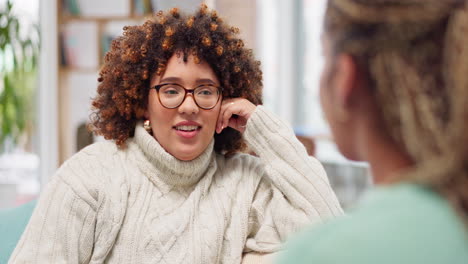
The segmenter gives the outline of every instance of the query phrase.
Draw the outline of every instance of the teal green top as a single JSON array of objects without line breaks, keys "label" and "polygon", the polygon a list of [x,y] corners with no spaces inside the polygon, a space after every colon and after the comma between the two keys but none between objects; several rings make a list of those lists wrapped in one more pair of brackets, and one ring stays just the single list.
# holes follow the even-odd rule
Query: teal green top
[{"label": "teal green top", "polygon": [[434,192],[421,186],[410,184],[398,184],[387,187],[378,187],[368,193],[365,198],[355,210],[347,216],[332,220],[327,223],[302,233],[288,244],[285,251],[280,257],[278,263],[287,264],[315,263],[320,264],[336,263],[357,264],[377,263],[382,264],[415,264],[419,263],[430,264],[437,263],[468,264],[468,232],[465,228],[462,221],[450,206],[447,201]]}]

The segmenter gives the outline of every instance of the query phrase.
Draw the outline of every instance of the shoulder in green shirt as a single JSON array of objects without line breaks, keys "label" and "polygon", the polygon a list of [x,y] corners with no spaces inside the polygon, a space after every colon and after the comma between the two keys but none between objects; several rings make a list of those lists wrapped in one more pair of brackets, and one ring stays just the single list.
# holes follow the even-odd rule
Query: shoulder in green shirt
[{"label": "shoulder in green shirt", "polygon": [[286,250],[280,257],[278,263],[285,264],[315,263],[325,264],[330,263],[365,264],[369,263],[390,264],[415,264],[419,263],[430,264],[434,263],[468,264],[468,231],[449,204],[439,195],[421,186],[410,184],[398,184],[393,186],[383,187],[378,187],[368,193],[358,208],[349,215],[331,221],[325,224],[311,229],[301,234],[287,245]]}]

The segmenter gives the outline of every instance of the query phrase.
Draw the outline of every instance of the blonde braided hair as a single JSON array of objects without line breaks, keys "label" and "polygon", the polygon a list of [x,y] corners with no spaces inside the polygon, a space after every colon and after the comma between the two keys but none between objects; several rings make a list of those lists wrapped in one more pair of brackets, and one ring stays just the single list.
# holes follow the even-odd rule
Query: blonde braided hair
[{"label": "blonde braided hair", "polygon": [[332,44],[335,53],[349,53],[368,71],[368,78],[383,116],[384,122],[394,140],[403,147],[415,162],[416,166],[404,175],[405,179],[429,186],[449,200],[467,225],[468,223],[468,38],[468,5],[467,0],[329,0],[325,21],[325,31]]}]

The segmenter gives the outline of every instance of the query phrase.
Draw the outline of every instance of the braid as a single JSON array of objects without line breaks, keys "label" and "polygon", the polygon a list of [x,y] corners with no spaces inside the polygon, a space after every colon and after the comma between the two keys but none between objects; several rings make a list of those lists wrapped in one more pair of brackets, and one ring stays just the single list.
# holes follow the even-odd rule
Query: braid
[{"label": "braid", "polygon": [[451,96],[451,115],[452,119],[448,130],[449,139],[448,152],[455,156],[455,166],[456,170],[446,178],[442,178],[442,181],[436,182],[435,187],[440,193],[444,194],[447,198],[459,211],[468,227],[468,148],[465,143],[468,143],[468,75],[468,3],[465,2],[465,6],[455,11],[450,20],[445,40],[444,61],[443,74],[447,83],[448,92]]},{"label": "braid", "polygon": [[468,225],[468,149],[466,145],[468,141],[468,76],[468,14],[466,0],[331,0],[328,5],[325,23],[325,29],[333,47],[335,53],[342,52],[350,54],[363,64],[369,74],[369,81],[382,112],[384,122],[394,140],[401,145],[416,163],[415,168],[403,176],[407,179],[429,186],[447,198]]}]

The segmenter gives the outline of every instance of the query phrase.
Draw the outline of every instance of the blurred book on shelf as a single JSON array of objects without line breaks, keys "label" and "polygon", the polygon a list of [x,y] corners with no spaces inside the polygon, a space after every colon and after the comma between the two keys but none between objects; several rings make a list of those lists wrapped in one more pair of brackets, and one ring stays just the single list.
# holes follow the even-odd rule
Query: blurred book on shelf
[{"label": "blurred book on shelf", "polygon": [[142,16],[153,12],[154,10],[152,6],[151,0],[135,0],[133,1],[134,7],[134,14],[138,16]]},{"label": "blurred book on shelf", "polygon": [[80,13],[78,5],[77,0],[62,0],[62,7],[65,12],[69,15],[75,16],[80,14],[78,13]]},{"label": "blurred book on shelf", "polygon": [[61,52],[63,56],[61,60],[63,64],[68,67],[80,69],[97,69],[99,65],[97,42],[98,44],[98,28],[96,23],[88,21],[79,21],[75,22],[73,21],[62,25],[61,34]]},{"label": "blurred book on shelf", "polygon": [[133,20],[121,20],[117,21],[110,21],[104,24],[101,36],[101,48],[102,60],[104,56],[110,49],[111,45],[111,44],[114,39],[119,36],[122,36],[123,32],[123,27],[125,26],[129,26],[142,24],[143,21]]}]

